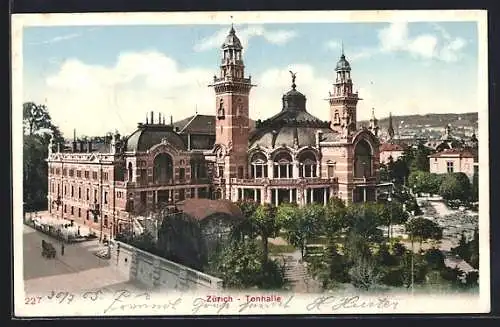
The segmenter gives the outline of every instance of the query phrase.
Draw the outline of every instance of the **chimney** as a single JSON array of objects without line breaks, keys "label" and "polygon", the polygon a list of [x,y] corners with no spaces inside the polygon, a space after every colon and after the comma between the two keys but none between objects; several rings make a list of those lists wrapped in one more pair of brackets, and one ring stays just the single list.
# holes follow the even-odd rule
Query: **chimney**
[{"label": "chimney", "polygon": [[158,113],[158,124],[161,124],[161,113]]},{"label": "chimney", "polygon": [[171,115],[170,118],[170,125],[173,126],[173,115]]},{"label": "chimney", "polygon": [[146,113],[146,126],[148,123],[148,115]]},{"label": "chimney", "polygon": [[88,153],[92,152],[92,140],[89,139],[87,143],[87,152],[90,152]]},{"label": "chimney", "polygon": [[74,138],[72,144],[72,152],[77,152],[77,148],[76,133],[76,129],[74,129]]},{"label": "chimney", "polygon": [[80,152],[84,152],[84,141],[79,141],[80,148]]},{"label": "chimney", "polygon": [[154,113],[155,112],[151,111],[150,116],[150,123],[153,124],[154,122]]},{"label": "chimney", "polygon": [[163,114],[163,117],[162,124],[165,125],[165,117]]}]

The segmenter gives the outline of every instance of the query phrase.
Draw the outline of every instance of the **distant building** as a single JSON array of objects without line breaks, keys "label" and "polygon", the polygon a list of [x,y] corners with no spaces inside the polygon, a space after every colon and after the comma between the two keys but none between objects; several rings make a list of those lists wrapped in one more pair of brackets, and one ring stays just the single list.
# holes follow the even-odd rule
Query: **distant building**
[{"label": "distant building", "polygon": [[477,156],[469,150],[463,149],[447,149],[440,152],[433,154],[429,156],[430,171],[431,173],[440,174],[453,173],[460,172],[465,173],[468,177],[472,179],[474,173],[477,166]]},{"label": "distant building", "polygon": [[398,160],[403,154],[404,152],[404,147],[401,145],[394,143],[384,143],[380,145],[380,162],[386,164],[390,161],[390,157],[394,161]]}]

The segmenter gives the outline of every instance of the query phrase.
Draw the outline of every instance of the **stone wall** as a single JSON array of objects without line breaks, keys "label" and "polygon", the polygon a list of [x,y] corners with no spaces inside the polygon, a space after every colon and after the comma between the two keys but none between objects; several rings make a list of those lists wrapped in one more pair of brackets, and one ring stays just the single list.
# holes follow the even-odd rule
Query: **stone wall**
[{"label": "stone wall", "polygon": [[112,241],[111,246],[111,255],[110,264],[115,267],[132,281],[137,281],[151,289],[166,289],[189,290],[212,289],[222,289],[222,280],[187,267],[173,262],[147,252],[138,249],[128,244],[116,241]]}]

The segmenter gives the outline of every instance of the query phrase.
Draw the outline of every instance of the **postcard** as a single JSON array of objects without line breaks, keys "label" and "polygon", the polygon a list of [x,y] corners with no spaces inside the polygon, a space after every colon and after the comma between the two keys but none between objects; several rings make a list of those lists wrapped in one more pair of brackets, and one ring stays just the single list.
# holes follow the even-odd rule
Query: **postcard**
[{"label": "postcard", "polygon": [[419,313],[485,313],[490,311],[487,20],[486,11],[324,11],[254,12],[228,12],[21,14],[12,16],[12,59],[14,192],[13,203],[15,316],[22,317],[311,314],[318,315]]}]

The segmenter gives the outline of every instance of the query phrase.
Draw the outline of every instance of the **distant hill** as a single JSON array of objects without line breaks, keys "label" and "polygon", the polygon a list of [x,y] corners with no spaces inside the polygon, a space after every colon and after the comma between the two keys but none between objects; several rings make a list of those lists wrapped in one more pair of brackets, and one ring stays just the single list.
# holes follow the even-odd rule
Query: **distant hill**
[{"label": "distant hill", "polygon": [[[472,113],[454,114],[452,113],[440,114],[412,115],[392,116],[394,129],[401,125],[408,128],[427,127],[444,127],[449,124],[453,127],[476,126],[477,129],[478,113],[476,112],[470,112]],[[379,126],[385,129],[388,125],[388,117],[379,119]],[[366,120],[364,121],[359,121],[360,125],[368,125],[370,121]]]}]

